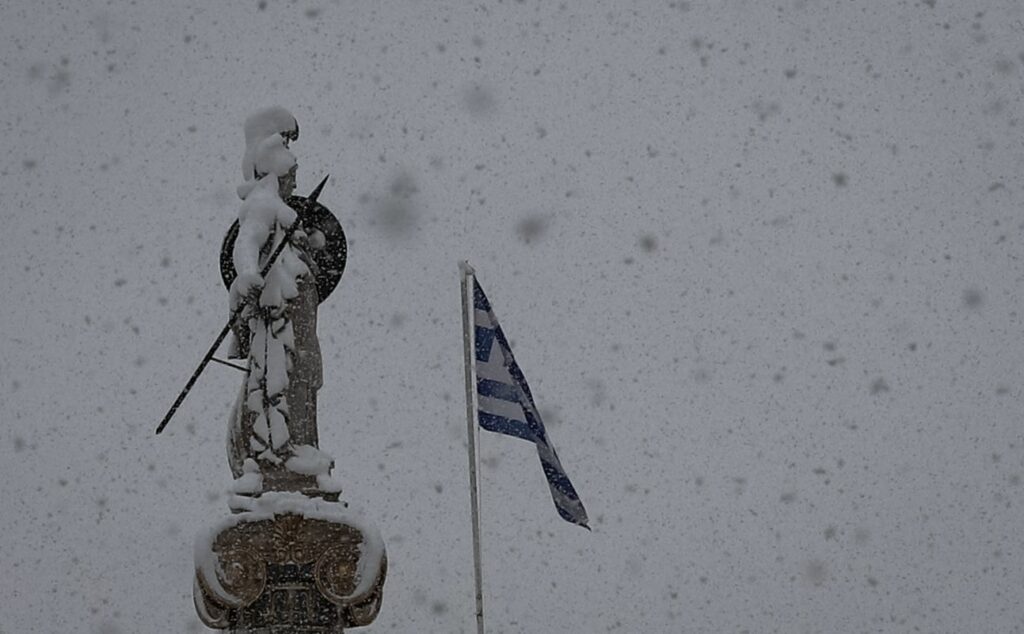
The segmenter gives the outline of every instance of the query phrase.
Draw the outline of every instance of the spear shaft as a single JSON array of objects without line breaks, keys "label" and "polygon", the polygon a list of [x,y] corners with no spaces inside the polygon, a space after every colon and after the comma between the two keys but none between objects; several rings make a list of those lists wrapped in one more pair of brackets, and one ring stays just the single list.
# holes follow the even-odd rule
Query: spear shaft
[{"label": "spear shaft", "polygon": [[[156,434],[160,434],[169,422],[194,385],[205,368],[213,358],[217,350],[247,306],[249,296],[243,296],[238,305],[232,312],[227,322],[174,402],[156,429]],[[288,229],[283,239],[267,261],[260,272],[260,277],[265,278],[274,263],[300,225],[298,216]],[[317,200],[329,177],[328,174],[305,200],[305,212],[309,212]]]}]

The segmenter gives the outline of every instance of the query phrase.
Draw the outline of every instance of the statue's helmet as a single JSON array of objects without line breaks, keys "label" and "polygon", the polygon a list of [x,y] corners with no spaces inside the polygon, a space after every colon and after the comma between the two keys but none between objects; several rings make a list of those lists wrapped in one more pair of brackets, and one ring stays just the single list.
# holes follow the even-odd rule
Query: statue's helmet
[{"label": "statue's helmet", "polygon": [[293,115],[281,106],[274,106],[257,111],[247,118],[244,125],[246,148],[242,167],[244,180],[248,180],[261,177],[272,172],[279,177],[285,176],[295,165],[295,159],[288,149],[290,142],[297,140],[299,135],[299,126]]}]

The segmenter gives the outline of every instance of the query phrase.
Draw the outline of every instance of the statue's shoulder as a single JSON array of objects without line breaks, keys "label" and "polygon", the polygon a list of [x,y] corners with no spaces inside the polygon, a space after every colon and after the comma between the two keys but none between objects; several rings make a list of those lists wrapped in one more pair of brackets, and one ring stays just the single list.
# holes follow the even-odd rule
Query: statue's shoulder
[{"label": "statue's shoulder", "polygon": [[[324,301],[334,290],[338,284],[344,271],[347,259],[347,241],[342,227],[336,216],[328,208],[318,201],[301,196],[290,196],[286,201],[289,206],[297,212],[300,227],[308,236],[308,254],[313,263],[317,289],[320,302]],[[237,275],[233,259],[234,245],[238,235],[239,223],[237,218],[229,228],[222,242],[219,259],[221,276],[226,288],[230,288]]]}]

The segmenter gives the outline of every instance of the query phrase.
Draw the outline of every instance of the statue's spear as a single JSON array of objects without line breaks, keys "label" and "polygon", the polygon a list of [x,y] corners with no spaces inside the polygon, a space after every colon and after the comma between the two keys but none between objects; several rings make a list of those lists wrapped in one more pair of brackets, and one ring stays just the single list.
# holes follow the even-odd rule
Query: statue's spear
[{"label": "statue's spear", "polygon": [[[185,386],[156,429],[156,435],[161,433],[186,397],[204,369],[214,357],[217,350],[247,305],[248,297],[243,297],[231,314],[227,323],[217,337],[188,381]],[[265,278],[275,261],[300,225],[299,219],[297,218],[287,230],[284,237],[265,264],[260,272],[261,277]],[[305,200],[305,212],[310,211],[316,202],[329,177],[328,174]]]}]

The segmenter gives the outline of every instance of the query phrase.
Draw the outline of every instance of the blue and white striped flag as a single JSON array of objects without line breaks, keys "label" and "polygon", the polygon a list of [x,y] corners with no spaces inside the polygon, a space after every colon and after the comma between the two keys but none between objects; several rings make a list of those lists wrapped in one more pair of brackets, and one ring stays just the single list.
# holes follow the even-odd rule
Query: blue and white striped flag
[{"label": "blue and white striped flag", "polygon": [[472,324],[475,335],[475,369],[478,400],[478,419],[481,427],[486,430],[520,438],[535,444],[557,510],[564,519],[589,529],[586,511],[563,468],[555,451],[549,440],[529,387],[515,359],[487,298],[474,276],[473,281],[473,315]]}]

